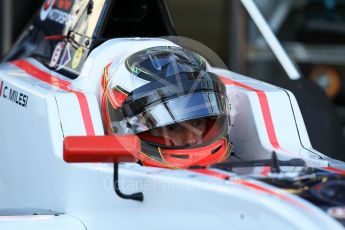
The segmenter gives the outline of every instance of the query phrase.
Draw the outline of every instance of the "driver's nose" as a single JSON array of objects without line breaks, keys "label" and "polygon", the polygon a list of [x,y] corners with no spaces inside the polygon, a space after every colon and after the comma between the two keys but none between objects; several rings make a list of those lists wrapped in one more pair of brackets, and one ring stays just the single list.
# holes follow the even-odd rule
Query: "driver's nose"
[{"label": "driver's nose", "polygon": [[189,130],[185,130],[185,134],[184,136],[186,145],[190,146],[193,145],[197,144],[199,141],[199,140],[201,137],[197,134]]}]

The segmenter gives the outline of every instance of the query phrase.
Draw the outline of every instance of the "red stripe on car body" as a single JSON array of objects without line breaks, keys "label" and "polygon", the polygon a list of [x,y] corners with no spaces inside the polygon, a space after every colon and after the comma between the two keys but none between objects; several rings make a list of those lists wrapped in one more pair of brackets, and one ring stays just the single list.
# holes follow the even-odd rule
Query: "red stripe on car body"
[{"label": "red stripe on car body", "polygon": [[86,96],[82,93],[77,91],[73,91],[73,93],[77,96],[79,103],[80,108],[82,115],[86,132],[88,136],[94,136],[95,134],[90,111],[87,100]]},{"label": "red stripe on car body", "polygon": [[261,176],[266,176],[270,173],[271,169],[271,167],[269,166],[264,166],[262,169],[262,171],[260,173]]},{"label": "red stripe on car body", "polygon": [[0,96],[2,96],[3,82],[4,81],[0,81]]},{"label": "red stripe on car body", "polygon": [[70,92],[75,94],[78,100],[83,120],[87,136],[91,136],[95,135],[95,133],[92,121],[89,107],[86,96],[82,92],[76,91],[70,88],[71,82],[65,80],[59,79],[59,78],[48,73],[38,68],[32,64],[24,60],[18,60],[10,62],[30,75],[48,84],[65,91]]},{"label": "red stripe on car body", "polygon": [[239,180],[234,180],[233,182],[261,192],[274,196],[280,199],[299,207],[302,208],[307,211],[311,211],[309,207],[306,206],[302,203],[297,200],[294,199],[289,197],[282,193],[278,192],[266,187],[262,186],[258,184],[253,183],[253,182],[241,179],[237,179]]},{"label": "red stripe on car body", "polygon": [[254,92],[257,94],[261,108],[262,113],[267,133],[271,144],[274,148],[279,149],[281,148],[278,142],[277,138],[272,119],[271,113],[270,111],[267,97],[264,91],[256,89],[239,82],[234,81],[225,77],[220,77],[221,81],[226,85],[234,85]]},{"label": "red stripe on car body", "polygon": [[[302,208],[307,211],[311,211],[311,209],[300,202],[278,191],[282,189],[277,188],[277,191],[274,190],[255,183],[247,180],[241,179],[234,179],[236,180],[231,180],[231,182],[239,184],[246,187],[250,189],[253,189],[260,192],[276,197],[293,205]],[[228,180],[226,179],[230,179],[230,176],[226,174],[208,169],[192,169],[191,171],[218,178]],[[270,169],[269,165],[268,167],[263,167]]]},{"label": "red stripe on car body", "polygon": [[202,174],[210,176],[215,177],[222,179],[225,179],[226,180],[230,178],[230,176],[222,173],[220,172],[213,171],[209,169],[201,168],[199,169],[190,169],[190,171],[196,172]]},{"label": "red stripe on car body", "polygon": [[68,88],[71,84],[71,82],[60,79],[38,68],[32,64],[24,60],[18,60],[10,62],[15,65],[19,68],[36,78],[55,87],[65,90],[69,89]]},{"label": "red stripe on car body", "polygon": [[344,174],[345,176],[345,170],[343,169],[336,168],[332,167],[323,167],[323,169],[333,172],[340,174]]},{"label": "red stripe on car body", "polygon": [[258,97],[264,121],[267,134],[270,142],[273,148],[278,149],[287,153],[291,155],[299,155],[294,153],[293,153],[281,147],[278,141],[274,127],[272,117],[269,106],[267,97],[264,91],[251,87],[239,82],[230,79],[225,77],[220,77],[220,80],[226,85],[232,85],[240,87],[244,89],[252,91],[256,93]]}]

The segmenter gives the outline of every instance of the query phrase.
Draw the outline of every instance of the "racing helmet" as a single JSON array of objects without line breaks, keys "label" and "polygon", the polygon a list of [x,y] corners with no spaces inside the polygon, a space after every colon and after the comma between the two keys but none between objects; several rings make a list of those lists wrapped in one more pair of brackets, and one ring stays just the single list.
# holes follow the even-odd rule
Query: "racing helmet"
[{"label": "racing helmet", "polygon": [[209,66],[203,57],[196,53],[177,46],[160,46],[147,48],[136,52],[120,61],[110,64],[105,69],[102,80],[102,113],[105,127],[108,133],[116,135],[127,134],[135,134],[140,137],[142,144],[142,150],[138,157],[142,165],[170,168],[185,168],[197,166],[202,167],[225,160],[230,152],[229,129],[230,125],[229,104],[224,85],[216,75],[207,71]]}]

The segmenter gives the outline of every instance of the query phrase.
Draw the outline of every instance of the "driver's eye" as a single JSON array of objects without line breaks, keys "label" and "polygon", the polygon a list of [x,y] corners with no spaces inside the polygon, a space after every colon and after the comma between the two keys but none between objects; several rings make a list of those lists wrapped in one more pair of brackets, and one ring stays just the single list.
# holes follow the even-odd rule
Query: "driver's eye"
[{"label": "driver's eye", "polygon": [[201,120],[197,120],[193,122],[195,123],[192,125],[199,126],[202,124]]},{"label": "driver's eye", "polygon": [[170,125],[172,126],[167,126],[166,129],[168,132],[175,131],[176,131],[180,128],[179,127],[178,125]]},{"label": "driver's eye", "polygon": [[201,119],[196,120],[192,121],[191,125],[196,128],[200,127],[204,125],[205,121]]}]

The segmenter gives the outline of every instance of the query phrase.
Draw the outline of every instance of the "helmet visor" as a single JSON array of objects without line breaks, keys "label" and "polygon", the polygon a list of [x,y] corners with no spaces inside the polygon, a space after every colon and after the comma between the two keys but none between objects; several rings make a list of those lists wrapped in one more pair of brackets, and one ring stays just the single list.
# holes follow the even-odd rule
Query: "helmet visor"
[{"label": "helmet visor", "polygon": [[228,132],[228,123],[225,115],[220,117],[214,117],[200,118],[166,126],[147,131],[139,134],[138,135],[141,139],[152,145],[163,148],[168,148],[173,149],[184,148],[182,149],[190,148],[201,147],[209,144],[214,142],[214,141],[226,136]]},{"label": "helmet visor", "polygon": [[[213,92],[205,92],[200,92],[192,94],[180,96],[155,105],[149,105],[141,112],[131,117],[127,118],[127,126],[130,126],[134,133],[138,133],[162,127],[166,127],[167,130],[183,126],[194,125],[185,121],[189,121],[201,118],[213,117],[213,119],[219,118],[227,115],[228,100],[225,95]],[[195,124],[205,122],[202,120],[198,120]],[[169,126],[169,125],[178,123],[180,126]]]}]

